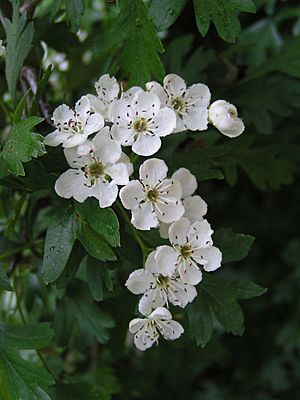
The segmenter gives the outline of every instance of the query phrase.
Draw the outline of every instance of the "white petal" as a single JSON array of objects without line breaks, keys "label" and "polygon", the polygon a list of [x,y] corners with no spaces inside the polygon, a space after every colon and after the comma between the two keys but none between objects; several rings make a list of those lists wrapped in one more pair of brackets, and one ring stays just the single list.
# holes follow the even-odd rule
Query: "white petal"
[{"label": "white petal", "polygon": [[132,110],[138,112],[139,115],[144,115],[142,114],[154,116],[158,111],[160,108],[160,101],[158,97],[153,93],[146,92],[144,91],[140,91],[135,95],[131,105]]},{"label": "white petal", "polygon": [[184,80],[182,78],[175,74],[168,74],[164,79],[164,87],[168,94],[174,97],[181,97],[182,95],[186,90],[186,84]]},{"label": "white petal", "polygon": [[245,129],[245,126],[243,122],[240,118],[234,118],[236,119],[231,118],[230,121],[223,121],[225,120],[220,121],[218,125],[216,127],[222,134],[228,137],[233,138],[237,137],[243,133]]},{"label": "white petal", "polygon": [[162,160],[156,158],[151,158],[153,159],[146,160],[140,167],[139,172],[140,180],[144,183],[142,184],[153,186],[163,181],[166,177],[168,170],[166,163]]},{"label": "white petal", "polygon": [[45,145],[54,147],[59,145],[63,143],[66,139],[67,140],[70,135],[68,133],[60,132],[58,131],[60,130],[55,130],[55,131],[48,134],[44,139],[44,143]]},{"label": "white petal", "polygon": [[88,136],[88,134],[78,133],[73,133],[69,135],[69,137],[63,143],[63,147],[66,148],[70,148],[78,146],[82,144],[87,140]]},{"label": "white petal", "polygon": [[159,136],[164,137],[172,133],[176,126],[176,115],[175,113],[172,109],[165,107],[158,111],[157,115],[153,117],[153,119],[151,123],[151,130],[154,134]]},{"label": "white petal", "polygon": [[192,285],[188,284],[184,282],[179,278],[177,280],[173,280],[169,287],[169,291],[173,293],[175,295],[173,296],[170,294],[168,297],[169,301],[174,305],[183,308],[190,302],[192,302],[197,295],[197,293],[196,288]]},{"label": "white petal", "polygon": [[119,160],[121,156],[121,145],[116,141],[107,137],[107,136],[102,134],[101,131],[94,137],[93,142],[95,146],[95,153],[100,162],[107,163],[112,163],[112,164]]},{"label": "white petal", "polygon": [[183,204],[185,209],[185,213],[184,216],[186,217],[192,222],[197,221],[195,220],[201,221],[202,217],[206,215],[207,211],[207,204],[200,196],[196,195],[194,196],[190,196],[183,200]]},{"label": "white petal", "polygon": [[207,247],[212,245],[212,241],[211,237],[213,233],[213,230],[212,230],[210,225],[207,220],[203,220],[201,221],[197,221],[193,223],[192,224],[189,229],[188,234],[189,243],[194,247]]},{"label": "white petal", "polygon": [[134,339],[134,343],[137,348],[142,351],[143,351],[153,346],[154,343],[158,340],[159,334],[155,331],[149,326],[145,325],[140,331],[135,334]]},{"label": "white petal", "polygon": [[105,173],[112,178],[113,181],[118,185],[125,185],[129,182],[129,178],[128,169],[126,165],[127,164],[119,163],[114,165],[113,165],[105,169]]},{"label": "white petal", "polygon": [[181,262],[178,268],[178,272],[182,280],[187,283],[193,285],[197,285],[202,279],[202,273],[201,271],[195,263],[191,260],[187,260]]},{"label": "white petal", "polygon": [[171,320],[171,321],[166,322],[162,322],[162,321],[157,322],[159,329],[160,332],[165,339],[169,340],[173,340],[177,339],[183,334],[184,330],[181,324],[176,321]]},{"label": "white petal", "polygon": [[206,130],[208,126],[208,109],[205,107],[199,107],[195,106],[195,107],[188,108],[188,110],[187,114],[183,115],[182,119],[187,129],[194,131],[196,130],[203,131],[201,130]]},{"label": "white petal", "polygon": [[120,99],[122,100],[116,100],[110,104],[108,112],[109,117],[113,122],[118,123],[122,125],[128,124],[131,119],[131,114],[132,114],[130,102],[126,101],[128,100]]},{"label": "white petal", "polygon": [[165,304],[165,300],[160,294],[160,290],[158,289],[150,289],[150,290],[144,293],[139,302],[139,303],[138,307],[140,312],[144,315],[149,315],[153,309],[163,306]]},{"label": "white petal", "polygon": [[162,106],[167,104],[168,100],[168,97],[164,89],[158,82],[153,81],[151,82],[146,83],[146,90],[157,95],[161,102],[161,104]]},{"label": "white petal", "polygon": [[104,120],[101,114],[100,113],[96,113],[89,116],[84,127],[84,132],[89,134],[94,133],[99,131],[103,128],[104,124]]},{"label": "white petal", "polygon": [[133,225],[134,226],[138,229],[143,230],[149,230],[152,228],[156,228],[158,225],[158,220],[156,215],[152,208],[151,204],[149,202],[145,202],[140,205],[132,210],[132,217],[131,221]]},{"label": "white petal", "polygon": [[169,246],[164,245],[162,246],[157,247],[154,257],[155,261],[156,270],[155,272],[159,273],[165,276],[170,276],[175,272],[177,265],[178,258],[178,254],[173,248]]},{"label": "white petal", "polygon": [[161,200],[167,204],[172,203],[176,203],[176,201],[181,199],[182,197],[182,188],[180,182],[174,179],[165,179],[159,187],[159,200]]},{"label": "white petal", "polygon": [[168,230],[169,232],[170,224],[164,223],[161,222],[159,226],[159,231],[160,237],[164,239],[168,239],[169,237]]},{"label": "white petal", "polygon": [[149,134],[145,133],[141,133],[138,137],[136,141],[134,143],[132,147],[132,151],[139,155],[145,156],[149,156],[154,154],[160,149],[161,145],[161,139],[157,136],[152,136]]},{"label": "white petal", "polygon": [[204,270],[210,272],[208,271],[213,271],[221,267],[222,255],[221,251],[216,247],[215,246],[211,246],[211,247],[200,249],[194,252],[194,257],[196,261],[200,264],[204,266]]},{"label": "white petal", "polygon": [[127,127],[122,127],[114,125],[113,126],[111,129],[111,131],[112,137],[122,145],[125,146],[131,146],[134,142],[134,133],[132,129]]},{"label": "white petal", "polygon": [[147,320],[145,319],[140,318],[136,318],[132,320],[131,320],[129,324],[129,329],[130,333],[134,334],[140,330],[147,322]]},{"label": "white petal", "polygon": [[170,227],[168,232],[170,241],[173,245],[184,245],[187,241],[187,237],[189,228],[191,224],[189,220],[186,218],[182,218],[177,221],[173,223]]},{"label": "white petal", "polygon": [[126,165],[129,177],[130,176],[133,174],[134,170],[133,165],[130,161],[130,159],[126,154],[122,152],[121,155],[120,160],[119,158],[118,163],[122,163]]},{"label": "white petal", "polygon": [[117,197],[118,193],[118,186],[113,182],[107,183],[109,182],[104,182],[100,179],[99,178],[97,182],[93,187],[90,196],[90,197],[94,197],[98,199],[99,203],[99,206],[102,208],[110,207],[115,201]]},{"label": "white petal", "polygon": [[182,132],[187,130],[187,129],[181,117],[177,113],[176,116],[176,127],[173,132],[174,133]]},{"label": "white petal", "polygon": [[57,194],[61,197],[68,199],[72,197],[76,200],[81,203],[86,200],[89,195],[90,189],[85,185],[89,183],[85,177],[83,172],[76,169],[69,169],[62,174],[55,182],[55,190]]},{"label": "white petal", "polygon": [[140,269],[133,271],[129,276],[125,284],[126,287],[134,294],[141,294],[145,292],[150,288],[150,284],[154,281],[153,275],[151,273],[144,269]]},{"label": "white petal", "polygon": [[127,100],[132,98],[140,92],[143,91],[140,87],[136,86],[134,86],[127,90],[128,91],[123,92],[122,97],[123,99],[127,99]]},{"label": "white petal", "polygon": [[145,269],[150,272],[152,273],[156,273],[157,272],[157,268],[156,264],[155,257],[156,250],[153,250],[148,256],[145,263]]},{"label": "white petal", "polygon": [[87,165],[91,162],[91,157],[89,153],[86,155],[82,155],[78,154],[78,148],[72,147],[74,148],[70,148],[64,149],[64,154],[69,165],[73,168],[77,168],[79,169],[86,166]]},{"label": "white petal", "polygon": [[63,128],[64,123],[69,121],[70,119],[74,119],[74,111],[68,106],[64,104],[62,105],[61,105],[54,110],[52,119],[54,123],[54,124],[56,127],[59,123]]},{"label": "white petal", "polygon": [[117,98],[119,93],[120,89],[119,85],[115,77],[110,77],[109,74],[105,74],[100,77],[100,78],[94,85],[98,96],[101,98],[105,98],[109,102]]},{"label": "white petal", "polygon": [[77,118],[81,121],[84,126],[86,122],[91,110],[91,107],[90,102],[87,96],[83,96],[76,102],[75,106],[76,118]]},{"label": "white petal", "polygon": [[169,310],[164,307],[159,307],[153,311],[149,316],[149,318],[155,321],[156,320],[165,320],[167,321],[172,319],[172,316]]},{"label": "white petal", "polygon": [[188,102],[188,104],[194,104],[198,106],[205,107],[207,108],[210,102],[211,94],[209,89],[208,86],[204,85],[205,84],[197,83],[199,84],[194,84],[188,88],[187,92],[186,93],[186,98]]},{"label": "white petal", "polygon": [[145,194],[143,186],[139,181],[135,180],[129,182],[126,186],[121,189],[119,194],[121,201],[123,205],[126,209],[133,209],[138,206],[145,197]]},{"label": "white petal", "polygon": [[93,111],[102,115],[102,116],[106,116],[106,112],[107,113],[105,105],[103,103],[102,99],[101,99],[97,96],[91,94],[87,94],[88,99],[89,99],[92,111]]},{"label": "white petal", "polygon": [[155,211],[159,220],[162,222],[167,223],[171,223],[177,220],[183,216],[184,212],[184,208],[181,202],[178,201],[176,205],[176,203],[171,203],[167,204],[161,203],[160,204],[154,203]]},{"label": "white petal", "polygon": [[[84,156],[89,154],[95,150],[95,147],[92,141],[88,140],[81,145],[77,147],[76,151],[79,156]],[[73,150],[71,149],[65,149],[68,150]]]},{"label": "white petal", "polygon": [[175,179],[180,182],[182,189],[182,198],[185,198],[191,195],[196,191],[197,187],[197,181],[195,176],[186,168],[179,168],[172,176],[172,178]]}]

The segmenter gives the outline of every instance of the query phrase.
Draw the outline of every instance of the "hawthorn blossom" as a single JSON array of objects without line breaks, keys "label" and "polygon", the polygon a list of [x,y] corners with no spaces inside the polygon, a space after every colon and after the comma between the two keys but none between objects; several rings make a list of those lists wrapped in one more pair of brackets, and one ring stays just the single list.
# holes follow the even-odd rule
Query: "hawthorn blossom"
[{"label": "hawthorn blossom", "polygon": [[96,197],[99,201],[99,206],[103,208],[111,206],[116,199],[118,194],[118,185],[126,185],[133,170],[128,158],[125,154],[122,154],[120,144],[110,138],[109,128],[105,127],[93,138],[91,142],[85,144],[87,150],[89,145],[89,152],[78,153],[76,148],[65,149],[64,151],[67,161],[71,168],[62,174],[57,180],[55,184],[55,190],[58,195],[67,199],[72,197],[79,202],[83,202],[89,197]]},{"label": "hawthorn blossom", "polygon": [[117,100],[112,103],[109,112],[109,118],[114,124],[112,128],[112,137],[124,146],[132,146],[132,151],[139,155],[146,156],[152,155],[158,151],[161,146],[161,137],[171,134],[175,127],[176,123],[176,118],[175,114],[170,108],[166,107],[161,108],[161,104],[159,98],[154,94],[134,89],[131,93],[135,95],[126,94],[124,99]]},{"label": "hawthorn blossom", "polygon": [[5,54],[6,50],[5,45],[4,47],[3,42],[4,41],[0,40],[0,57],[1,57]]},{"label": "hawthorn blossom", "polygon": [[236,137],[240,135],[244,132],[245,127],[243,121],[238,117],[238,113],[236,107],[230,103],[224,100],[218,100],[213,102],[209,108],[209,119],[212,124],[223,134],[228,137],[232,138]]},{"label": "hawthorn blossom", "polygon": [[108,121],[108,110],[110,106],[114,101],[118,99],[120,91],[120,87],[115,77],[111,77],[107,74],[100,76],[98,81],[94,85],[96,90],[97,96],[90,94],[86,95],[89,99],[94,111],[100,113]]},{"label": "hawthorn blossom", "polygon": [[207,220],[198,221],[191,223],[188,218],[184,217],[173,223],[169,229],[169,239],[174,249],[176,250],[178,258],[176,264],[178,273],[183,281],[192,285],[196,285],[202,280],[202,273],[200,267],[201,265],[204,270],[208,272],[216,270],[221,266],[222,254],[218,248],[214,246],[211,236],[213,232]]},{"label": "hawthorn blossom", "polygon": [[147,230],[158,227],[159,221],[167,223],[173,222],[180,218],[184,212],[184,208],[181,201],[182,193],[182,189],[180,183],[176,180],[167,178],[168,167],[164,161],[159,159],[154,158],[145,161],[140,167],[139,172],[139,176],[140,180],[133,180],[120,190],[120,198],[124,207],[132,211],[132,216],[131,223],[138,229],[143,230]]},{"label": "hawthorn blossom", "polygon": [[[185,211],[183,216],[188,218],[191,222],[200,221],[204,218],[203,217],[207,212],[207,205],[205,201],[198,195],[193,195],[197,188],[197,182],[196,178],[188,169],[184,168],[180,168],[172,175],[171,179],[175,179],[180,182],[182,189],[182,201]],[[160,223],[159,230],[160,236],[165,239],[169,238],[168,237],[168,230],[171,224]]]},{"label": "hawthorn blossom", "polygon": [[148,91],[157,95],[163,105],[166,105],[171,108],[176,112],[176,128],[173,133],[180,132],[188,129],[193,131],[198,130],[206,130],[208,125],[208,108],[211,96],[209,88],[205,85],[200,83],[188,87],[182,78],[175,74],[169,74],[164,78],[163,87],[158,82],[149,82],[145,85]]},{"label": "hawthorn blossom", "polygon": [[89,135],[99,131],[104,125],[104,120],[101,114],[92,112],[90,101],[87,96],[83,96],[76,104],[74,110],[64,104],[55,109],[52,119],[56,130],[45,137],[44,143],[49,146],[57,146],[62,144],[64,148],[71,148],[80,145],[86,141]]},{"label": "hawthorn blossom", "polygon": [[172,304],[183,308],[196,297],[197,292],[194,286],[182,281],[179,275],[175,272],[176,264],[178,256],[176,251],[169,246],[161,246],[149,254],[145,264],[145,269],[139,269],[132,272],[125,284],[130,291],[135,294],[143,294],[139,302],[139,310],[142,314],[147,315],[154,309],[165,305]]},{"label": "hawthorn blossom", "polygon": [[158,341],[160,334],[167,340],[174,340],[180,337],[184,331],[182,325],[176,321],[173,320],[170,312],[166,308],[162,307],[158,307],[158,308],[145,318],[136,318],[132,320],[129,324],[129,329],[130,333],[134,334],[134,344],[139,350],[144,351],[149,348],[153,346],[154,343],[158,343]]}]

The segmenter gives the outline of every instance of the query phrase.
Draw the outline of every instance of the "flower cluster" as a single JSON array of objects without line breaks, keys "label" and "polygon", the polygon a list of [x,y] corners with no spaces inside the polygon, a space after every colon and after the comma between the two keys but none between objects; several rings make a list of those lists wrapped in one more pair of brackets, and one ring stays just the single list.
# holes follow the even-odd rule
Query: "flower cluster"
[{"label": "flower cluster", "polygon": [[169,340],[177,339],[183,332],[183,327],[173,319],[168,309],[171,304],[183,308],[197,296],[196,285],[200,283],[203,271],[212,272],[221,266],[222,254],[213,244],[211,226],[205,218],[208,204],[196,193],[197,181],[187,168],[180,168],[169,176],[167,163],[158,158],[147,159],[140,165],[138,176],[130,180],[134,168],[129,156],[152,156],[160,149],[162,137],[186,130],[204,131],[210,122],[223,134],[233,139],[244,131],[244,123],[238,116],[235,106],[221,99],[210,104],[211,96],[209,88],[201,83],[188,87],[183,79],[173,73],[164,78],[163,86],[156,82],[147,82],[145,90],[136,86],[124,92],[115,78],[105,74],[95,83],[96,95],[87,94],[78,101],[73,109],[63,103],[53,113],[53,124],[56,129],[45,137],[45,144],[49,146],[62,145],[69,168],[55,182],[55,191],[61,197],[83,202],[90,196],[98,199],[100,208],[110,207],[119,196],[124,208],[131,211],[131,223],[137,230],[149,230],[157,227],[162,238],[169,240],[169,245],[159,246],[148,255],[144,268],[133,271],[125,284],[132,293],[141,295],[138,308],[144,318],[136,318],[130,322],[129,331],[134,334],[134,343],[138,349],[145,350],[157,342],[160,335]]}]

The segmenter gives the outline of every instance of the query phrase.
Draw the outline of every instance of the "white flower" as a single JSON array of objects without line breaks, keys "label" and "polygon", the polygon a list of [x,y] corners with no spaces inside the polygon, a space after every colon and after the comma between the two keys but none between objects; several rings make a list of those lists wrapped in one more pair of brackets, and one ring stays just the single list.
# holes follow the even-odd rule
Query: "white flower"
[{"label": "white flower", "polygon": [[89,144],[86,144],[86,150],[89,146],[90,151],[86,154],[81,155],[77,153],[76,148],[66,149],[64,151],[67,161],[71,168],[62,174],[57,180],[55,184],[55,190],[59,196],[67,199],[72,197],[79,202],[83,202],[89,197],[94,197],[98,199],[101,208],[109,207],[116,200],[118,193],[118,185],[124,185],[128,183],[130,174],[133,170],[128,158],[125,154],[122,154],[120,144],[110,138],[109,128],[105,127],[97,134]]},{"label": "white flower", "polygon": [[90,101],[94,111],[100,113],[108,121],[108,110],[110,105],[116,100],[117,100],[120,92],[120,87],[115,77],[111,77],[107,74],[101,76],[99,80],[95,83],[95,87],[97,94],[97,96],[89,94],[87,96]]},{"label": "white flower", "polygon": [[169,229],[169,239],[174,248],[177,252],[178,256],[177,266],[179,275],[183,281],[192,285],[198,284],[202,278],[202,273],[199,267],[200,264],[206,272],[213,271],[217,269],[221,266],[222,254],[218,248],[214,247],[211,237],[213,232],[207,220],[198,221],[191,223],[188,219],[184,217],[172,224]]},{"label": "white flower", "polygon": [[132,217],[131,222],[137,229],[146,230],[158,227],[159,221],[167,223],[174,222],[182,216],[184,212],[184,208],[181,201],[182,191],[180,183],[173,179],[166,179],[168,168],[166,164],[163,160],[154,158],[145,161],[140,167],[139,174],[140,180],[132,180],[126,186],[120,190],[120,196],[123,206],[132,211]]},{"label": "white flower", "polygon": [[212,124],[223,134],[231,138],[237,137],[243,133],[245,128],[243,121],[238,117],[238,113],[236,107],[228,102],[224,100],[217,100],[210,105],[209,112],[209,119]]},{"label": "white flower", "polygon": [[164,78],[163,87],[158,82],[150,82],[146,84],[147,90],[157,95],[160,99],[162,104],[172,108],[176,113],[176,128],[173,132],[180,132],[188,129],[193,131],[198,130],[202,131],[207,129],[208,121],[208,108],[211,96],[209,88],[205,85],[200,83],[188,87],[182,78],[175,74],[169,74]]},{"label": "white flower", "polygon": [[149,254],[145,264],[145,269],[139,269],[132,272],[129,277],[126,283],[127,288],[134,294],[143,294],[139,302],[139,310],[142,314],[147,315],[154,309],[161,306],[172,304],[183,308],[196,297],[197,292],[194,286],[182,281],[179,275],[175,272],[176,264],[178,256],[175,250],[168,246],[161,246]]},{"label": "white flower", "polygon": [[165,339],[170,340],[174,340],[180,337],[184,331],[182,325],[176,321],[173,320],[171,313],[167,309],[163,307],[159,307],[151,313],[148,317],[144,318],[136,318],[131,321],[129,325],[129,330],[134,336],[134,341],[135,345],[139,350],[143,351],[153,346],[153,344],[158,342],[159,334],[161,334]]},{"label": "white flower", "polygon": [[110,119],[114,124],[112,128],[112,135],[122,146],[132,146],[132,151],[139,155],[150,156],[157,152],[161,146],[161,137],[171,134],[175,127],[176,123],[176,117],[174,112],[167,107],[161,108],[161,104],[159,99],[156,95],[147,92],[141,91],[135,89],[135,94],[131,96],[127,93],[124,98],[113,102],[110,108],[109,115]]},{"label": "white flower", "polygon": [[6,50],[5,46],[2,44],[3,42],[4,41],[0,40],[0,57],[1,57],[5,54]]},{"label": "white flower", "polygon": [[102,115],[98,113],[92,113],[91,106],[87,96],[83,96],[76,104],[74,110],[64,104],[55,109],[52,119],[56,130],[45,137],[44,143],[49,146],[56,146],[62,144],[64,148],[71,148],[80,145],[86,141],[89,135],[99,131],[104,125],[104,121]]},{"label": "white flower", "polygon": [[[207,205],[205,201],[198,195],[193,195],[197,188],[197,182],[196,178],[188,169],[184,168],[180,168],[172,175],[171,179],[174,179],[180,182],[182,189],[182,201],[185,211],[183,216],[188,218],[191,222],[200,221],[204,218],[203,217],[207,212]],[[159,230],[160,236],[165,239],[169,238],[168,237],[168,230],[171,224],[160,223]]]}]

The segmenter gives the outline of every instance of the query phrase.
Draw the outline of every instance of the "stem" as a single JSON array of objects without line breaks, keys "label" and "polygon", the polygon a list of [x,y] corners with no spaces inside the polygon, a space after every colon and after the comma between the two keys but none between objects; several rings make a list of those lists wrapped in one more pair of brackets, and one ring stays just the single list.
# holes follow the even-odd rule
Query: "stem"
[{"label": "stem", "polygon": [[[21,299],[17,288],[16,281],[14,285],[14,289],[16,296],[16,302],[17,308],[21,318],[23,324],[26,325],[27,323],[25,315],[23,311],[21,303]],[[48,365],[42,355],[40,351],[41,350],[35,349],[36,352],[41,362],[48,372],[52,377],[55,381],[57,380],[53,372]]]},{"label": "stem", "polygon": [[142,252],[143,256],[143,264],[145,264],[146,259],[148,255],[148,251],[146,246],[145,246],[143,241],[139,234],[136,230],[132,225],[130,220],[126,212],[122,206],[119,201],[116,201],[116,206],[119,212],[122,216],[127,225],[128,225],[131,236],[135,239],[139,246]]}]

